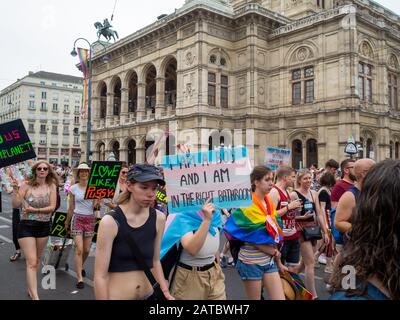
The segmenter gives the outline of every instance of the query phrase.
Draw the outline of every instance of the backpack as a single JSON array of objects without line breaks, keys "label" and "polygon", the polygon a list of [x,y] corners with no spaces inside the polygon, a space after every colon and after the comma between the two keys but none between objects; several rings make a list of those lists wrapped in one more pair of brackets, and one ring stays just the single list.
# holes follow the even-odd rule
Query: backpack
[{"label": "backpack", "polygon": [[176,270],[175,266],[176,266],[180,259],[180,258],[183,248],[181,243],[178,244],[180,245],[173,245],[169,250],[163,257],[161,260],[161,264],[164,275],[164,278],[168,280],[169,282],[169,287],[171,287],[175,274]]}]

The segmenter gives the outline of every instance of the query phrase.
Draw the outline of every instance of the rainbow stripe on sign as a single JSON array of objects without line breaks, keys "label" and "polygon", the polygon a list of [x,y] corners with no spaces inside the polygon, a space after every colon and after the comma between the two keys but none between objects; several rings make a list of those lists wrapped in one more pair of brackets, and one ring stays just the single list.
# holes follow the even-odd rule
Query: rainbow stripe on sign
[{"label": "rainbow stripe on sign", "polygon": [[88,85],[88,81],[90,81],[89,76],[89,63],[88,50],[83,48],[78,48],[78,55],[80,63],[82,74],[83,72],[83,86],[82,105],[81,110],[83,118],[86,118],[87,107]]}]

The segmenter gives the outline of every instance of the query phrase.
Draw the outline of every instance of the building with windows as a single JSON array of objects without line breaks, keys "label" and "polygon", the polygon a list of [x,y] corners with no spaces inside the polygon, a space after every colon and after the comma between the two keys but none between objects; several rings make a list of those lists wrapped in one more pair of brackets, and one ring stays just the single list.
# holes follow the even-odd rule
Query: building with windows
[{"label": "building with windows", "polygon": [[40,71],[35,73],[31,72],[26,76],[0,91],[0,124],[6,122],[17,119],[22,120],[34,147],[37,157],[55,163],[65,161],[73,165],[79,162],[81,155],[80,137],[81,129],[81,107],[83,83],[82,78],[60,74]]},{"label": "building with windows", "polygon": [[162,15],[156,22],[108,46],[109,63],[104,63],[102,49],[95,54],[93,63],[92,104],[93,123],[92,140],[94,159],[103,159],[112,151],[120,161],[137,162],[146,160],[146,151],[158,138],[151,134],[155,127],[170,132],[164,153],[174,153],[176,144],[189,141],[193,150],[208,150],[220,145],[245,145],[256,148],[253,157],[256,164],[264,163],[266,145],[292,150],[292,165],[297,168],[317,163],[321,166],[330,158],[345,159],[344,148],[350,135],[362,148],[359,156],[370,157],[378,161],[388,158],[399,158],[400,138],[400,113],[398,93],[400,46],[400,17],[371,0],[186,0],[183,6],[170,15]]}]

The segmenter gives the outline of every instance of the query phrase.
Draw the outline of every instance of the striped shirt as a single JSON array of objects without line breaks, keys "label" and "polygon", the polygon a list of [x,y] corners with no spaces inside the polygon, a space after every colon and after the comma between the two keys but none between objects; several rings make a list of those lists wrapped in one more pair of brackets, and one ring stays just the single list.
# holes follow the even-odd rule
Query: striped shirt
[{"label": "striped shirt", "polygon": [[252,246],[247,245],[243,245],[240,249],[238,256],[239,260],[246,264],[256,264],[261,266],[265,266],[273,263],[273,256],[265,253],[256,248]]}]

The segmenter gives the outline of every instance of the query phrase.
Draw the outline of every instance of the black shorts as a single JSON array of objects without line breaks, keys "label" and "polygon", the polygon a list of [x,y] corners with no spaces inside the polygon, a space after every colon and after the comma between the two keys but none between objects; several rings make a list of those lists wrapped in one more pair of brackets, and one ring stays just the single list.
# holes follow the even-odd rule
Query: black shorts
[{"label": "black shorts", "polygon": [[281,252],[281,260],[284,265],[286,263],[291,264],[298,264],[300,260],[300,244],[299,237],[295,239],[289,240],[285,240]]},{"label": "black shorts", "polygon": [[50,221],[46,222],[27,220],[21,220],[18,226],[18,239],[28,237],[39,238],[48,237],[50,233],[50,227],[51,223]]}]

